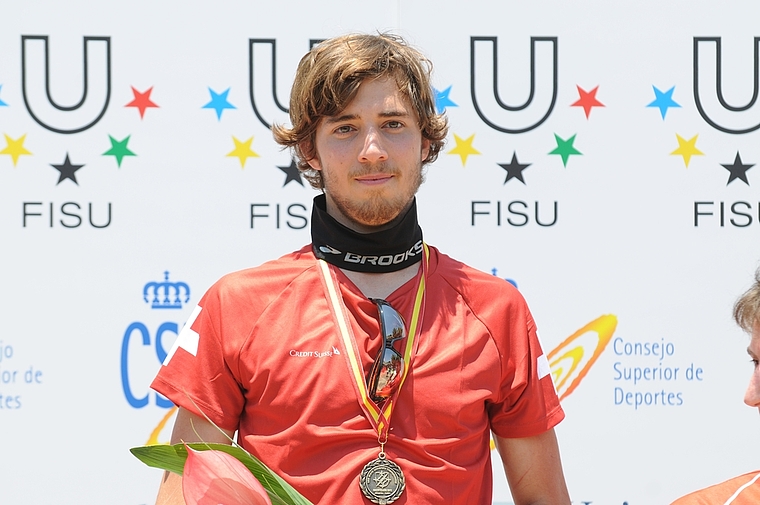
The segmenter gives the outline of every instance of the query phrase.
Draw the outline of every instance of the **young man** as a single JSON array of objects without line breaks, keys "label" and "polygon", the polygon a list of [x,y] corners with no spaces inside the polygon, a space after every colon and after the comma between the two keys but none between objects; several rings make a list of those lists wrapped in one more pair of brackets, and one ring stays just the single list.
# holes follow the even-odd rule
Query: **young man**
[{"label": "young man", "polygon": [[[365,503],[490,505],[492,490],[489,439],[492,431],[516,504],[570,504],[553,429],[563,416],[527,304],[509,283],[458,263],[425,244],[417,220],[415,194],[422,181],[422,166],[435,160],[448,130],[445,119],[435,112],[428,60],[395,35],[350,35],[325,41],[311,50],[299,64],[289,106],[292,128],[274,127],[275,140],[294,150],[301,170],[314,187],[325,192],[315,198],[312,220],[312,245],[262,266],[225,276],[204,295],[152,386],[180,406],[171,440],[226,442],[204,415],[230,435],[237,431],[238,441],[314,503],[355,505]],[[181,503],[180,478],[169,474],[160,488],[158,504]]]},{"label": "young man", "polygon": [[[745,395],[744,401],[748,406],[760,409],[760,269],[755,273],[755,281],[751,288],[738,299],[734,307],[734,318],[737,324],[745,331],[751,335],[750,343],[747,350],[754,367]],[[757,505],[760,501],[760,471],[755,471],[734,478],[719,484],[694,492],[675,501],[672,505]]]}]

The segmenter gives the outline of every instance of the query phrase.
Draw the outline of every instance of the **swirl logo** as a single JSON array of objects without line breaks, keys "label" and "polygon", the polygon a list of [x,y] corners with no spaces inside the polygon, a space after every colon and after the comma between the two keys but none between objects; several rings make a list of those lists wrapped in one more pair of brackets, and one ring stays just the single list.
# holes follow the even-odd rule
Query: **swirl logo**
[{"label": "swirl logo", "polygon": [[566,339],[550,352],[547,357],[557,392],[561,401],[575,390],[607,346],[617,326],[617,318],[613,315],[603,315],[580,329]]}]

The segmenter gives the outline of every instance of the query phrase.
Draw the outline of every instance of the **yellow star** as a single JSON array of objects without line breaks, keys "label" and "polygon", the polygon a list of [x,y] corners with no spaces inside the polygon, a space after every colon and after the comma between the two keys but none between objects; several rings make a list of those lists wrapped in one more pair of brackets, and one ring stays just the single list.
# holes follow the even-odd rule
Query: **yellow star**
[{"label": "yellow star", "polygon": [[705,155],[701,151],[696,148],[696,142],[698,135],[696,135],[690,139],[686,140],[680,136],[681,135],[676,134],[679,146],[679,147],[670,154],[672,155],[681,155],[687,168],[690,162],[691,156],[696,155]]},{"label": "yellow star", "polygon": [[32,153],[26,149],[23,145],[25,140],[26,134],[22,135],[19,139],[15,140],[11,138],[6,134],[4,134],[6,141],[7,145],[0,153],[10,155],[12,159],[14,167],[17,165],[18,160],[21,155],[31,155]]},{"label": "yellow star", "polygon": [[231,156],[238,157],[242,168],[244,168],[245,163],[248,157],[258,157],[260,156],[251,149],[251,144],[253,140],[253,136],[247,140],[242,142],[233,136],[233,140],[235,144],[235,149],[225,156]]},{"label": "yellow star", "polygon": [[462,165],[464,168],[468,155],[480,155],[480,152],[473,148],[472,143],[474,139],[475,134],[471,135],[469,138],[465,139],[460,138],[458,135],[454,134],[454,139],[456,143],[456,147],[446,153],[449,154],[455,154],[459,155],[461,159]]}]

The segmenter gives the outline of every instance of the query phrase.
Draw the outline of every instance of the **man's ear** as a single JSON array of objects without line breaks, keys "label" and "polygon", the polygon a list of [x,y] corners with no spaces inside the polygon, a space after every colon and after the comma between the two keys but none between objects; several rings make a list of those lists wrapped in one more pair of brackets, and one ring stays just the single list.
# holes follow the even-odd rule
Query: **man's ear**
[{"label": "man's ear", "polygon": [[306,161],[314,170],[321,170],[321,164],[317,155],[316,150],[312,148],[312,143],[308,140],[303,140],[299,145],[299,149],[302,155],[311,155],[311,158]]},{"label": "man's ear", "polygon": [[422,139],[421,150],[421,161],[424,161],[428,156],[430,148],[431,142],[430,140],[423,137]]}]

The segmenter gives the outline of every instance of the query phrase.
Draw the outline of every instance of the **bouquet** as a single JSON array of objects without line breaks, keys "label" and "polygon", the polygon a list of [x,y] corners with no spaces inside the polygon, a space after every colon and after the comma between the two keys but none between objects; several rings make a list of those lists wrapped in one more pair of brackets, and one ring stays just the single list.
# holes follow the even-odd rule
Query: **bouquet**
[{"label": "bouquet", "polygon": [[236,444],[231,445],[206,443],[195,443],[168,445],[150,445],[132,448],[131,453],[149,466],[173,472],[183,476],[182,488],[185,501],[189,505],[313,505],[307,499],[254,456]]}]

